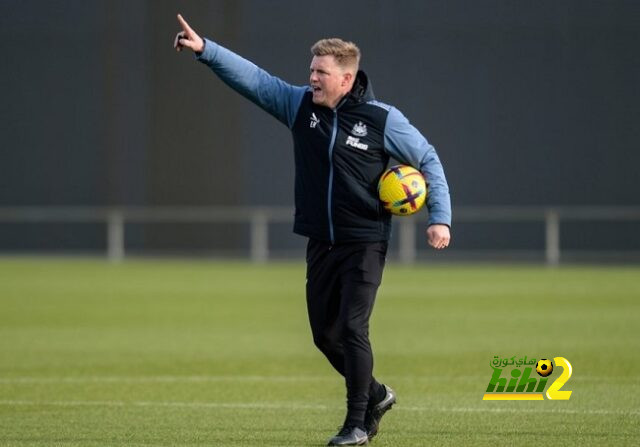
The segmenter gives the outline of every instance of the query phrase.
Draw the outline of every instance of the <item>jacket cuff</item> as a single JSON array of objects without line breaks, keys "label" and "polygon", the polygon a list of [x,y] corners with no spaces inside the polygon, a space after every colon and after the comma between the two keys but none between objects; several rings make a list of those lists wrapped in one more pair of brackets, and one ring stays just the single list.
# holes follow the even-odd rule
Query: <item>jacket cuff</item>
[{"label": "jacket cuff", "polygon": [[441,225],[445,225],[451,228],[451,217],[446,215],[446,213],[437,213],[431,214],[430,212],[428,220],[428,226],[439,224]]},{"label": "jacket cuff", "polygon": [[196,60],[203,62],[210,61],[214,59],[217,48],[218,45],[206,38],[203,38],[204,45],[203,50],[201,53],[196,52],[195,55]]}]

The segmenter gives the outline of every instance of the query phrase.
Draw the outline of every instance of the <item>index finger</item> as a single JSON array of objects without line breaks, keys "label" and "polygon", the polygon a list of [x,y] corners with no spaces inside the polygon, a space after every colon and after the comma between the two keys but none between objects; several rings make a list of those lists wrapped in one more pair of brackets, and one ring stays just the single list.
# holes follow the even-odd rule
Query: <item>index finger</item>
[{"label": "index finger", "polygon": [[189,33],[193,33],[193,31],[191,28],[181,15],[182,14],[178,14],[177,17],[178,20],[184,31],[188,32]]}]

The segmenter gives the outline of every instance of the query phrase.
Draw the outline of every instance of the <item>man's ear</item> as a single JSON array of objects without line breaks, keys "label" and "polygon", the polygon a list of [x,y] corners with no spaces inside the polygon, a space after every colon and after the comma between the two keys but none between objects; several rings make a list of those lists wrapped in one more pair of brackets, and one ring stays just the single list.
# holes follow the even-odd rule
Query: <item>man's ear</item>
[{"label": "man's ear", "polygon": [[346,86],[351,84],[354,77],[354,76],[350,71],[349,73],[348,71],[343,74],[343,80],[341,84],[342,87]]}]

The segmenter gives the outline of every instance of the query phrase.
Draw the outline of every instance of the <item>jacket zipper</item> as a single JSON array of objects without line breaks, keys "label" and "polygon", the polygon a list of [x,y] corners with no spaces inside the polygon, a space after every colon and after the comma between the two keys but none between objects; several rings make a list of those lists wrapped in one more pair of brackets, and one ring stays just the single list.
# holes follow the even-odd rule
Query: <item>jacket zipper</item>
[{"label": "jacket zipper", "polygon": [[333,151],[336,139],[338,126],[337,125],[337,108],[333,110],[333,127],[331,141],[328,149],[329,163],[329,173],[328,196],[327,205],[328,209],[329,233],[331,244],[332,246],[335,242],[332,214],[332,200],[333,178]]}]

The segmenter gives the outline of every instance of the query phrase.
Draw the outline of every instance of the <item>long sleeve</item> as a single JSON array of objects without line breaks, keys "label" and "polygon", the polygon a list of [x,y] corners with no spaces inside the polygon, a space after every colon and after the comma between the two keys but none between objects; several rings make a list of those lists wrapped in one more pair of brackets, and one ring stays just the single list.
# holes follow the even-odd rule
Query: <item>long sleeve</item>
[{"label": "long sleeve", "polygon": [[295,120],[302,99],[308,87],[293,86],[274,76],[247,60],[227,49],[205,38],[205,46],[203,52],[197,55],[196,58],[211,68],[222,81],[239,93],[272,115],[281,122],[291,128]]},{"label": "long sleeve", "polygon": [[399,110],[390,107],[385,128],[384,140],[385,148],[390,155],[403,163],[410,165],[421,171],[428,183],[429,191],[427,202],[429,213],[429,225],[436,224],[442,224],[451,225],[451,203],[449,189],[441,162],[434,148],[426,139],[407,119]]}]

